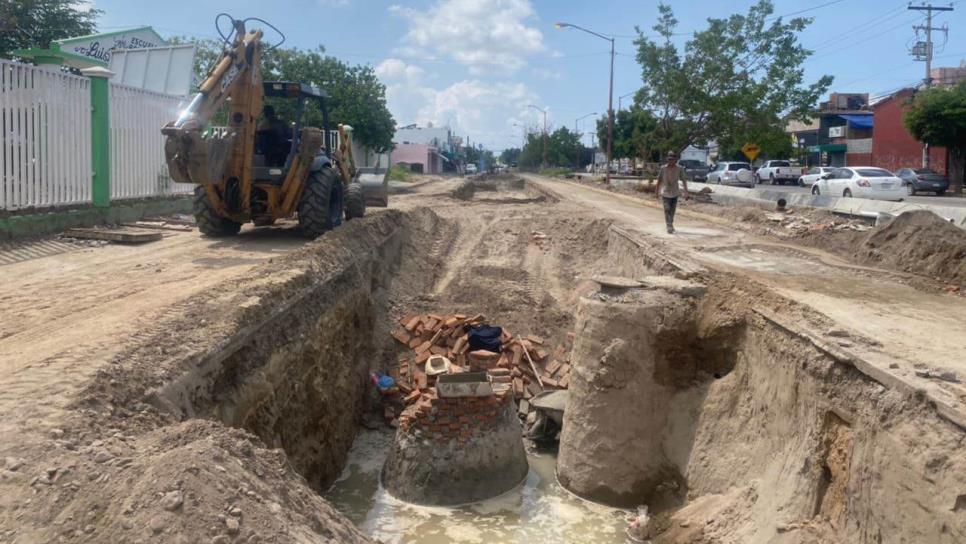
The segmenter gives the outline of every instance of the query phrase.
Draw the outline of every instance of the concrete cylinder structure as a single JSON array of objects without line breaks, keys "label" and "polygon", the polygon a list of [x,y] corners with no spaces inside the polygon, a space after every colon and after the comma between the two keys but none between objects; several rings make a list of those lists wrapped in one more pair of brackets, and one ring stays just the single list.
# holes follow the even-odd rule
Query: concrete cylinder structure
[{"label": "concrete cylinder structure", "polygon": [[611,296],[595,292],[580,299],[576,317],[576,337],[571,359],[572,369],[569,400],[565,412],[557,465],[558,480],[565,488],[587,499],[619,507],[647,504],[653,507],[675,501],[684,491],[684,479],[665,454],[664,440],[672,398],[681,385],[693,377],[694,365],[689,348],[694,339],[693,304],[683,296],[663,290],[631,289],[621,295]]},{"label": "concrete cylinder structure", "polygon": [[404,413],[381,476],[385,487],[393,496],[411,503],[426,505],[450,506],[474,502],[497,496],[514,488],[524,480],[529,469],[522,437],[522,431],[511,393],[507,390],[504,394],[483,398],[430,398]]}]

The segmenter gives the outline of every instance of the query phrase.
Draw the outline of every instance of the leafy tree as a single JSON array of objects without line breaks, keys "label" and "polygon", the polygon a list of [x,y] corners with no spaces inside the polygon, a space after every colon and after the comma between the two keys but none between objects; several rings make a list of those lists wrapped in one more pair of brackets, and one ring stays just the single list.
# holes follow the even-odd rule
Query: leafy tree
[{"label": "leafy tree", "polygon": [[637,104],[652,111],[658,120],[653,140],[654,145],[670,150],[680,150],[690,144],[717,139],[730,144],[743,139],[757,140],[774,134],[789,119],[806,120],[820,97],[826,92],[832,81],[832,76],[824,76],[814,83],[805,84],[803,64],[811,52],[798,43],[799,34],[812,22],[807,18],[792,18],[786,24],[781,17],[772,17],[774,7],[770,0],[760,0],[743,15],[736,14],[724,19],[710,18],[706,29],[695,33],[681,52],[673,41],[678,22],[670,6],[660,3],[658,23],[652,28],[660,36],[655,42],[638,28],[637,59],[642,68],[643,85],[635,97]]},{"label": "leafy tree", "polygon": [[13,49],[34,47],[47,48],[55,40],[92,34],[96,31],[96,19],[103,12],[95,9],[84,9],[84,2],[77,0],[1,0],[0,5],[0,58],[11,58]]},{"label": "leafy tree", "polygon": [[577,134],[565,127],[560,127],[546,136],[540,133],[531,133],[527,135],[526,143],[521,151],[518,162],[519,166],[526,168],[537,168],[543,164],[544,154],[544,141],[546,141],[546,161],[548,166],[572,168],[577,157],[583,165],[587,160],[587,150],[580,142]]},{"label": "leafy tree", "polygon": [[966,160],[966,82],[961,82],[953,87],[935,87],[918,92],[912,100],[904,118],[904,125],[916,139],[931,145],[946,147],[956,160],[951,162],[958,163],[957,173],[949,172],[955,194],[962,194],[966,175],[964,164]]},{"label": "leafy tree", "polygon": [[502,151],[500,157],[500,161],[504,164],[510,165],[518,163],[520,155],[522,151],[520,148],[510,148]]},{"label": "leafy tree", "polygon": [[[665,142],[659,142],[655,140],[657,134],[657,119],[651,111],[635,105],[629,109],[616,112],[614,127],[614,143],[612,148],[613,158],[643,158],[647,160],[658,160],[661,150],[668,146]],[[607,138],[607,119],[605,115],[597,121],[597,134],[602,147],[606,148]]]},{"label": "leafy tree", "polygon": [[[330,123],[333,128],[340,123],[352,125],[354,139],[377,152],[384,152],[392,148],[392,140],[395,130],[395,122],[386,104],[385,87],[378,79],[372,67],[367,65],[350,65],[334,57],[325,54],[324,47],[320,46],[313,50],[304,50],[293,48],[277,48],[265,51],[262,56],[263,79],[295,81],[316,85],[330,95],[327,105],[330,115]],[[203,78],[222,52],[222,43],[215,40],[201,40],[189,38],[179,38],[171,41],[179,43],[193,43],[196,47],[195,70]],[[293,101],[284,99],[268,99],[282,118],[291,120],[295,115]],[[305,124],[321,127],[323,120],[321,111],[313,101],[309,101],[304,114]]]}]

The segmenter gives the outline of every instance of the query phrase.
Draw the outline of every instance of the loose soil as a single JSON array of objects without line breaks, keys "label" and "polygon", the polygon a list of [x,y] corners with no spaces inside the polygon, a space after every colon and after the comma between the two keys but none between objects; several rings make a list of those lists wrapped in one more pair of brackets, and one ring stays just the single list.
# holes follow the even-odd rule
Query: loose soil
[{"label": "loose soil", "polygon": [[[778,212],[753,205],[737,206],[724,206],[706,202],[693,201],[678,203],[682,214],[694,213],[726,219],[731,227],[784,242],[817,248],[843,258],[854,264],[871,266],[916,275],[907,282],[922,289],[955,292],[966,292],[966,230],[957,227],[928,211],[914,211],[901,214],[892,222],[882,227],[866,230],[867,221],[859,219],[851,220],[823,209],[799,207],[789,208],[783,221],[774,221]],[[620,187],[608,189],[614,192],[647,200],[654,199],[652,185],[640,185],[636,187]],[[580,181],[584,185],[605,189],[604,185],[590,181]]]},{"label": "loose soil", "polygon": [[[594,290],[593,275],[651,260],[674,241],[654,235],[660,212],[584,195],[499,178],[491,190],[453,191],[461,181],[432,181],[395,198],[393,208],[347,224],[308,245],[281,227],[219,242],[179,232],[145,248],[101,247],[63,253],[0,267],[12,280],[2,288],[0,387],[0,542],[367,542],[371,541],[318,494],[339,475],[362,415],[365,373],[396,361],[388,328],[408,313],[479,313],[519,334],[539,334],[551,345],[567,345],[579,296]],[[736,246],[694,250],[719,257],[720,270],[691,273],[710,285],[697,326],[699,331],[731,330],[743,346],[731,373],[706,385],[687,407],[702,399],[691,441],[678,432],[671,458],[686,471],[688,505],[664,514],[663,542],[787,542],[834,541],[820,536],[848,534],[851,542],[888,542],[893,533],[928,542],[941,518],[950,543],[963,536],[961,487],[964,471],[961,430],[940,417],[924,393],[907,395],[835,360],[828,353],[748,309],[754,305],[789,320],[832,328],[841,309],[879,303],[882,290],[849,288],[857,271],[840,265],[821,265],[822,289],[793,290],[810,278],[808,256],[751,270],[742,262],[757,250]],[[654,254],[631,254],[610,246],[612,221],[654,242]],[[937,227],[899,224],[897,235],[876,240],[877,248],[904,247],[914,259],[915,234]],[[726,238],[703,223],[682,230],[695,246]],[[920,299],[902,291],[881,318],[893,324],[890,309],[925,311]],[[884,328],[847,337],[853,350],[873,350]],[[931,348],[942,356],[957,342],[942,331]],[[812,294],[828,316],[786,298]],[[927,309],[939,316],[948,302],[934,294]],[[887,285],[880,270],[868,274]],[[906,509],[897,497],[918,506]]]}]

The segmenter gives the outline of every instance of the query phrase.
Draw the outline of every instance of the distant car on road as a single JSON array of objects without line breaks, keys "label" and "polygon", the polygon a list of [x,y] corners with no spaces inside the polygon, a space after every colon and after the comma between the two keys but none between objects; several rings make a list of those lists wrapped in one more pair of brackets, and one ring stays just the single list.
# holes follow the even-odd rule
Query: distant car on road
[{"label": "distant car on road", "polygon": [[797,167],[792,167],[789,161],[785,160],[768,160],[760,167],[755,174],[755,181],[759,184],[767,182],[772,185],[781,185],[794,183],[801,174],[801,169]]},{"label": "distant car on road", "polygon": [[941,196],[949,189],[949,182],[948,178],[930,169],[919,168],[921,169],[903,168],[896,172],[896,176],[904,181],[908,195],[914,195],[919,191],[931,191],[935,192],[937,196]]},{"label": "distant car on road", "polygon": [[820,180],[821,175],[832,172],[835,168],[833,167],[811,167],[807,172],[798,178],[798,185],[801,187],[810,187]]},{"label": "distant car on road", "polygon": [[465,173],[468,174],[474,174],[477,172],[477,168],[476,164],[472,163],[470,163],[465,166]]},{"label": "distant car on road", "polygon": [[702,182],[706,181],[710,169],[707,164],[702,161],[698,160],[685,159],[679,161],[679,165],[685,169],[686,176],[689,181]]},{"label": "distant car on road", "polygon": [[[723,184],[730,185],[745,185],[751,187],[754,180],[751,174],[752,169],[750,164],[746,162],[718,162],[715,166],[707,175],[707,183]],[[740,179],[738,173],[742,170],[747,170],[747,181]]]},{"label": "distant car on road", "polygon": [[876,167],[845,167],[835,168],[832,172],[823,174],[818,182],[812,186],[811,193],[815,195],[822,195],[897,201],[903,200],[907,193],[901,179],[895,176],[892,172]]}]

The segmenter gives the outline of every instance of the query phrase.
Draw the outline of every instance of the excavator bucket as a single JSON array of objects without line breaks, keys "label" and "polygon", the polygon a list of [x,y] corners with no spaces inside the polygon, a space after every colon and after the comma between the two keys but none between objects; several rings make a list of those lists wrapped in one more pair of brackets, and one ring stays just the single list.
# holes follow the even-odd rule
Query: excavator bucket
[{"label": "excavator bucket", "polygon": [[366,205],[376,207],[388,207],[388,170],[379,168],[370,168],[362,167],[357,169],[357,179],[361,184]]},{"label": "excavator bucket", "polygon": [[161,130],[166,136],[165,155],[171,177],[176,182],[184,183],[207,184],[219,183],[223,178],[228,157],[234,144],[236,135],[233,131],[223,135],[204,135],[196,130],[189,130],[168,126]]}]

